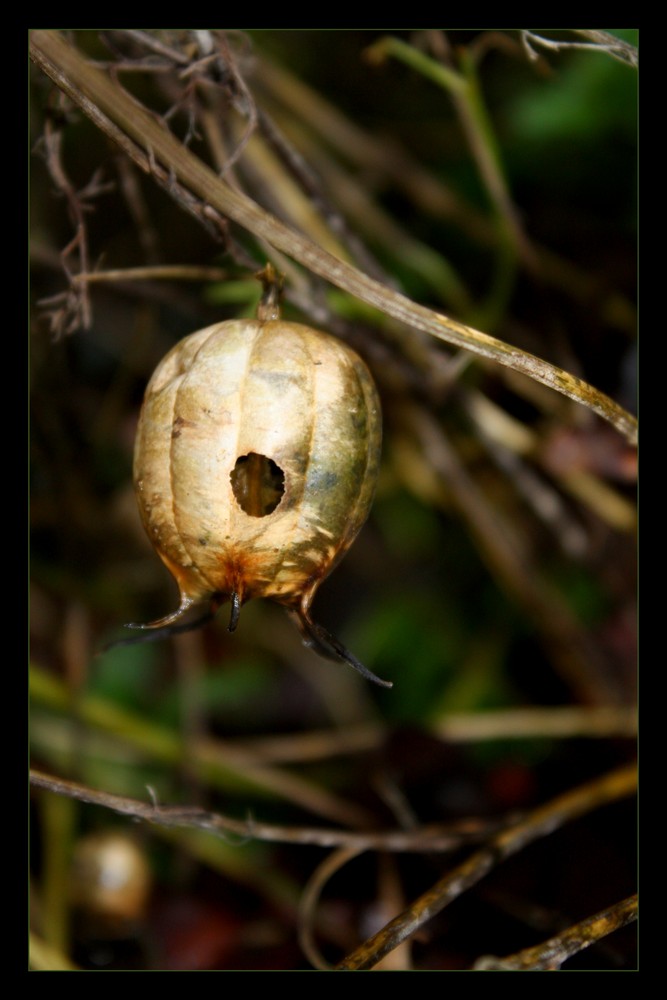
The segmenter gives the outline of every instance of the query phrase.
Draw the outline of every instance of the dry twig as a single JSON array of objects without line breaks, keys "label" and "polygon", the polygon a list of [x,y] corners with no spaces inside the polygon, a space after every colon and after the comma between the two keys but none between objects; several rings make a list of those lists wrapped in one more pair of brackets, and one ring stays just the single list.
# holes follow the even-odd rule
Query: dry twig
[{"label": "dry twig", "polygon": [[334,967],[326,961],[317,946],[314,933],[315,922],[315,913],[323,888],[336,872],[362,853],[363,849],[346,847],[335,850],[325,858],[312,874],[301,896],[299,907],[299,943],[305,955],[314,967],[322,971],[329,971]]},{"label": "dry twig", "polygon": [[523,536],[498,507],[491,504],[445,435],[440,425],[424,407],[413,405],[404,409],[404,425],[410,433],[408,449],[412,459],[407,456],[397,466],[407,488],[413,491],[422,477],[414,474],[418,463],[426,464],[424,471],[435,485],[431,501],[440,505],[453,500],[477,541],[482,556],[502,587],[529,612],[547,641],[549,653],[561,674],[587,704],[623,703],[624,693],[606,668],[606,663],[597,645],[572,613],[566,602],[539,570]]},{"label": "dry twig", "polygon": [[[451,743],[466,743],[489,740],[562,739],[633,738],[637,731],[636,708],[623,706],[602,706],[594,708],[567,706],[560,708],[543,708],[539,707],[450,714],[432,723],[429,731],[438,738]],[[387,734],[384,726],[378,723],[363,723],[334,729],[268,737],[255,737],[229,742],[227,746],[238,746],[253,759],[264,764],[315,761],[339,755],[350,755],[368,751],[380,746]]]},{"label": "dry twig", "polygon": [[603,393],[567,372],[504,342],[417,304],[330,254],[268,214],[248,197],[230,188],[158,121],[139,105],[120,87],[97,70],[56,32],[40,30],[31,35],[31,56],[44,72],[146,171],[151,173],[173,195],[199,218],[220,224],[220,215],[227,216],[294,258],[317,274],[370,305],[410,326],[420,329],[439,339],[522,373],[586,406],[611,423],[632,442],[637,438],[637,420]]},{"label": "dry twig", "polygon": [[117,282],[163,280],[169,281],[178,280],[196,282],[221,282],[227,280],[229,276],[228,271],[222,268],[214,267],[179,265],[155,265],[140,267],[112,269],[102,271],[96,271],[74,276],[73,280],[74,284],[112,283]]},{"label": "dry twig", "polygon": [[429,825],[416,831],[356,832],[323,828],[283,827],[257,822],[252,818],[242,821],[196,807],[161,806],[153,802],[148,804],[130,798],[96,790],[83,785],[31,770],[30,783],[36,787],[110,809],[116,812],[165,827],[181,827],[208,831],[225,837],[234,836],[244,840],[254,839],[279,843],[311,844],[323,847],[347,847],[355,851],[380,850],[403,852],[445,852],[455,850],[465,844],[483,839],[496,824],[481,822],[475,832],[472,828],[474,821],[467,821],[463,832],[454,825]]},{"label": "dry twig", "polygon": [[636,894],[584,920],[542,943],[502,959],[490,956],[481,957],[475,964],[475,971],[556,971],[571,957],[608,935],[637,919],[638,903]]},{"label": "dry twig", "polygon": [[[91,209],[88,201],[114,186],[101,183],[101,174],[98,170],[85,187],[77,191],[67,175],[62,160],[62,130],[56,127],[51,119],[47,118],[44,128],[44,143],[46,163],[50,176],[66,200],[70,217],[75,228],[74,236],[60,254],[61,263],[71,287],[67,292],[42,301],[43,305],[54,306],[50,313],[51,328],[56,338],[74,331],[81,325],[87,330],[91,323],[91,310],[86,285],[74,286],[75,279],[89,273],[90,265],[87,229],[84,216]],[[70,265],[69,260],[75,253],[77,262],[73,269]]]},{"label": "dry twig", "polygon": [[487,874],[499,863],[536,840],[553,832],[565,824],[588,812],[633,793],[636,788],[636,767],[628,766],[566,793],[536,809],[520,821],[491,838],[487,844],[440,880],[379,932],[346,957],[336,968],[343,971],[370,969],[378,963],[385,955]]},{"label": "dry twig", "polygon": [[521,30],[521,39],[529,58],[534,60],[539,57],[532,46],[538,46],[552,51],[577,50],[585,50],[602,52],[621,62],[636,68],[638,67],[638,52],[635,46],[604,31],[589,29],[570,29],[576,34],[587,40],[582,42],[550,39],[529,30]]},{"label": "dry twig", "polygon": [[[374,137],[351,121],[321,95],[310,88],[303,80],[271,62],[264,56],[255,69],[255,78],[265,102],[278,103],[286,109],[282,126],[291,135],[301,133],[304,126],[315,134],[326,148],[333,147],[338,157],[354,165],[359,172],[381,178],[395,186],[414,205],[429,216],[454,224],[469,239],[484,247],[493,246],[497,239],[497,232],[492,223],[475,206],[447,187],[443,179],[431,172],[402,148],[385,137]],[[582,302],[598,301],[599,281],[550,249],[534,245],[538,258],[537,278]],[[633,333],[637,321],[634,307],[621,293],[608,289],[604,306],[605,319]],[[535,260],[532,253],[527,259],[519,258],[529,271]]]}]

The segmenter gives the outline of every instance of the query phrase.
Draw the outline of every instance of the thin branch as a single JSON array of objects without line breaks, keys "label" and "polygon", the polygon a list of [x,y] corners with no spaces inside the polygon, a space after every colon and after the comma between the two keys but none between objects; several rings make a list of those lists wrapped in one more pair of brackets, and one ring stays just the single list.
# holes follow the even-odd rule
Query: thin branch
[{"label": "thin branch", "polygon": [[[61,264],[71,285],[75,273],[86,274],[89,269],[88,239],[84,216],[86,209],[85,198],[95,196],[104,189],[96,173],[84,190],[77,191],[68,178],[62,162],[62,130],[56,127],[48,117],[44,127],[44,144],[47,168],[54,183],[66,199],[71,220],[75,228],[75,233],[71,241],[61,252]],[[73,332],[81,323],[86,330],[91,326],[91,308],[86,288],[82,285],[75,294],[66,293],[51,300],[51,304],[58,305],[62,302],[62,308],[51,312],[51,326],[56,337]],[[76,250],[79,264],[74,272],[67,261]]]},{"label": "thin branch", "polygon": [[[312,131],[327,148],[333,148],[340,159],[354,165],[362,175],[369,174],[393,185],[424,213],[457,226],[469,239],[486,247],[493,246],[497,238],[497,229],[481,212],[417,161],[403,148],[385,137],[374,137],[351,121],[321,95],[283,67],[271,63],[264,54],[254,69],[254,82],[263,92],[264,101],[286,108],[283,127],[294,138],[296,122]],[[532,243],[538,255],[538,278],[565,292],[577,301],[593,305],[602,310],[604,320],[634,335],[636,325],[636,309],[625,296],[600,284],[600,277],[583,273],[578,266],[546,248]],[[531,271],[533,255],[521,261]]]},{"label": "thin branch", "polygon": [[148,112],[117,85],[89,64],[83,56],[54,31],[37,30],[31,34],[31,56],[44,72],[147,172],[151,172],[170,191],[180,188],[180,201],[200,218],[227,216],[335,285],[406,324],[422,330],[439,339],[521,373],[592,409],[634,443],[637,435],[637,419],[603,393],[567,372],[519,349],[414,302],[335,257],[270,215],[244,194],[233,190]]},{"label": "thin branch", "polygon": [[[492,435],[479,421],[476,428],[489,456],[496,465],[508,478],[513,484],[517,493],[530,507],[534,513],[550,530],[555,543],[568,555],[574,558],[580,558],[587,552],[589,544],[586,532],[578,520],[574,518],[557,490],[544,477],[540,476],[522,456]],[[486,398],[479,394],[477,399],[485,402]],[[471,406],[466,409],[471,413]]]},{"label": "thin branch", "polygon": [[638,900],[635,894],[584,920],[542,943],[501,959],[491,956],[484,956],[475,963],[474,970],[479,971],[556,971],[571,957],[617,930],[636,920],[638,912]]},{"label": "thin branch", "polygon": [[[209,739],[200,741],[192,749],[201,779],[224,791],[229,789],[230,778],[235,788],[240,781],[243,787],[273,797],[281,797],[333,822],[354,827],[367,827],[372,821],[372,813],[359,804],[350,802],[311,780],[286,770],[260,765],[241,751],[227,748],[224,743]],[[184,743],[178,734],[94,696],[86,695],[77,702],[77,717],[86,725],[99,732],[111,735],[136,752],[169,765],[179,765],[185,753]],[[55,678],[33,665],[30,671],[30,696],[37,702],[58,709],[70,710],[67,691]]]},{"label": "thin branch", "polygon": [[327,196],[320,181],[315,172],[300,152],[291,143],[265,111],[257,109],[259,128],[269,144],[274,150],[290,174],[308,196],[316,208],[324,218],[332,232],[342,241],[354,259],[360,262],[367,274],[388,284],[391,279],[338,209]]},{"label": "thin branch", "polygon": [[365,51],[375,62],[390,56],[404,62],[417,72],[434,82],[448,93],[454,107],[495,217],[497,255],[492,284],[487,302],[477,309],[478,321],[492,324],[502,316],[514,283],[516,268],[520,256],[535,269],[537,258],[522,228],[517,211],[513,203],[494,130],[483,98],[475,61],[470,50],[462,49],[459,55],[460,72],[454,65],[449,45],[443,33],[429,30],[424,36],[437,58],[432,58],[415,47],[393,36],[384,36]]},{"label": "thin branch", "polygon": [[376,63],[389,56],[400,60],[447,92],[451,97],[485,188],[507,235],[528,254],[532,252],[520,227],[517,213],[511,199],[497,144],[488,115],[482,99],[472,59],[464,50],[461,54],[462,72],[451,65],[443,36],[434,31],[428,33],[427,38],[439,58],[433,59],[415,47],[393,36],[382,37],[366,50],[366,55]]},{"label": "thin branch", "polygon": [[258,121],[258,111],[254,99],[237,67],[236,62],[224,36],[220,34],[216,38],[219,51],[219,58],[223,67],[233,79],[236,89],[232,88],[233,100],[236,106],[242,106],[247,122],[245,129],[233,152],[226,162],[220,174],[221,178],[225,176],[239,159],[256,129]]},{"label": "thin branch", "polygon": [[573,33],[589,40],[585,42],[577,42],[549,39],[528,30],[521,30],[521,40],[528,55],[533,61],[539,57],[533,48],[533,44],[552,51],[560,52],[567,50],[585,50],[602,52],[621,62],[634,68],[638,68],[638,51],[636,47],[627,42],[601,30],[585,29],[570,29]]},{"label": "thin branch", "polygon": [[602,30],[596,29],[570,29],[576,34],[594,41],[599,47],[604,49],[608,54],[615,58],[621,59],[636,67],[638,66],[638,49],[630,43],[611,34]]},{"label": "thin branch", "polygon": [[374,137],[343,114],[340,110],[302,80],[263,55],[254,72],[255,83],[263,91],[265,99],[286,109],[285,128],[293,133],[293,121],[307,127],[345,162],[354,164],[358,171],[389,180],[422,210],[439,218],[455,222],[470,239],[489,246],[494,240],[493,227],[481,212],[420,165],[404,149],[385,137]]},{"label": "thin branch", "polygon": [[497,506],[492,505],[433,416],[423,407],[413,404],[403,409],[403,424],[409,435],[400,443],[395,469],[409,491],[419,493],[423,483],[429,483],[431,503],[448,508],[453,500],[459,513],[479,545],[480,554],[505,591],[527,611],[547,641],[548,654],[579,699],[590,705],[615,703],[623,704],[624,696],[617,679],[610,674],[607,663],[598,646],[577,619],[557,589],[545,578],[517,527]]},{"label": "thin branch", "polygon": [[637,731],[637,717],[636,708],[623,705],[588,708],[570,707],[550,709],[535,708],[503,710],[451,716],[434,725],[434,732],[442,738],[456,742],[468,742],[497,739],[572,738],[633,738]]},{"label": "thin branch", "polygon": [[[463,405],[495,462],[513,477],[518,491],[526,497],[540,517],[553,523],[554,535],[560,544],[574,555],[582,554],[587,544],[579,527],[572,521],[556,491],[527,467],[520,464],[520,456],[532,456],[550,476],[557,479],[561,488],[570,493],[618,530],[633,531],[636,526],[636,506],[604,481],[603,476],[609,475],[615,465],[604,467],[601,462],[605,455],[599,433],[590,444],[587,453],[560,467],[552,459],[551,468],[543,444],[536,433],[480,393],[467,391],[463,397]],[[600,464],[599,470],[589,469],[583,463],[588,454]],[[623,444],[614,436],[611,440],[613,446],[621,444],[620,456],[625,454]]]},{"label": "thin branch", "polygon": [[212,266],[166,265],[154,265],[129,268],[111,269],[103,271],[90,272],[73,276],[73,284],[84,283],[88,284],[97,283],[160,280],[172,281],[177,280],[196,282],[221,282],[229,280],[229,270]]},{"label": "thin branch", "polygon": [[[560,708],[532,708],[449,714],[433,722],[427,729],[433,736],[451,743],[468,743],[488,740],[561,739],[633,738],[637,732],[637,712],[633,706],[603,706],[594,708],[568,707]],[[386,729],[379,723],[365,723],[336,729],[269,737],[254,737],[228,742],[226,746],[238,746],[253,759],[264,764],[315,761],[342,755],[351,755],[377,749],[386,738]]]},{"label": "thin branch", "polygon": [[358,832],[324,828],[284,827],[257,822],[253,819],[239,820],[197,807],[162,806],[154,802],[146,803],[126,797],[93,789],[78,783],[31,770],[30,783],[34,787],[113,810],[118,813],[165,827],[180,827],[202,830],[226,837],[282,843],[315,845],[322,847],[346,847],[356,851],[377,850],[401,852],[447,852],[460,849],[464,844],[481,841],[496,824],[483,822],[478,824],[477,832],[461,832],[452,826],[436,825],[425,826],[416,831]]},{"label": "thin branch", "polygon": [[134,223],[138,239],[143,250],[145,260],[147,264],[156,264],[160,261],[159,244],[157,231],[154,225],[139,182],[139,176],[132,162],[120,152],[115,158],[115,164],[119,175],[120,189],[131,217]]},{"label": "thin branch", "polygon": [[159,39],[150,33],[137,29],[125,29],[124,34],[131,38],[141,46],[149,49],[173,63],[188,66],[190,62],[190,58],[176,48],[167,45]]},{"label": "thin branch", "polygon": [[314,928],[316,922],[315,913],[323,889],[336,872],[362,853],[363,849],[346,847],[336,850],[326,857],[317,867],[309,879],[300,898],[298,922],[298,931],[299,943],[305,955],[314,967],[321,971],[330,971],[334,968],[322,955],[315,941]]},{"label": "thin branch", "polygon": [[[297,126],[291,119],[286,123],[300,150],[297,155],[307,154],[309,164],[315,164],[328,190],[347,217],[355,220],[355,228],[376,245],[382,245],[401,265],[418,274],[440,301],[449,304],[458,315],[465,315],[471,308],[471,297],[461,277],[447,259],[435,249],[415,237],[380,205],[376,197],[368,190],[368,186],[350,171],[342,168],[324,148],[310,138],[310,134]],[[364,257],[359,255],[360,238],[349,229],[347,234],[340,233],[354,258],[360,261],[366,272],[391,284],[393,279],[383,276],[381,266],[375,263],[366,246],[362,244]],[[330,228],[338,232],[334,218],[327,216]],[[440,345],[433,344],[433,354],[441,353]]]},{"label": "thin branch", "polygon": [[565,824],[593,810],[634,793],[637,779],[635,765],[615,771],[566,793],[539,807],[519,822],[491,838],[487,844],[440,880],[379,932],[365,942],[338,965],[336,969],[345,971],[370,969],[399,944],[492,870],[498,863],[515,854],[531,843],[555,831]]}]

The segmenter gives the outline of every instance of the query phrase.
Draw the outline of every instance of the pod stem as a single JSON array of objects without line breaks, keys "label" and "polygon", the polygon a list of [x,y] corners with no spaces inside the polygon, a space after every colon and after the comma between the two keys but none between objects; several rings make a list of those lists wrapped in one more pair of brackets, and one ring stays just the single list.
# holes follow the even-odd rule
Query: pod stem
[{"label": "pod stem", "polygon": [[394,683],[382,679],[377,676],[352,655],[339,640],[320,625],[314,622],[306,610],[302,607],[298,609],[287,608],[288,612],[295,621],[304,639],[304,643],[320,655],[328,659],[342,661],[350,665],[365,678],[381,687],[392,688]]},{"label": "pod stem", "polygon": [[264,268],[253,276],[262,283],[263,293],[257,309],[257,317],[260,322],[276,321],[280,319],[280,303],[282,296],[284,276],[278,273],[271,262],[267,262]]}]

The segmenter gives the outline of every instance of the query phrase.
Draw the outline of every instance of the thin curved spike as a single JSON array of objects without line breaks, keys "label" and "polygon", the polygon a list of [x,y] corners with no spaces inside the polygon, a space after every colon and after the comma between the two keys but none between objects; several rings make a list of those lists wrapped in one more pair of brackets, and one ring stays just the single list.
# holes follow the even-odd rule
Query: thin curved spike
[{"label": "thin curved spike", "polygon": [[379,678],[367,668],[348,651],[338,639],[321,626],[313,621],[303,607],[299,609],[287,609],[296,622],[304,639],[304,643],[324,658],[343,661],[351,666],[366,679],[382,687],[393,688],[393,683]]},{"label": "thin curved spike", "polygon": [[196,602],[182,594],[180,606],[177,610],[162,618],[148,623],[126,623],[125,628],[142,630],[163,628],[179,620]]}]

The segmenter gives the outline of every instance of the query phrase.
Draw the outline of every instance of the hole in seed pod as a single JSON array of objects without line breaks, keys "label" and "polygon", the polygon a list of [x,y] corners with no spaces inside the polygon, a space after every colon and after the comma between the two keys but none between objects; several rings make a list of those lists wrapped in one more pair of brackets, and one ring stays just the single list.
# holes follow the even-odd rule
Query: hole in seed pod
[{"label": "hole in seed pod", "polygon": [[278,506],[284,493],[284,473],[273,460],[263,455],[251,452],[238,458],[230,475],[233,492],[238,504],[245,513],[254,517],[262,517],[272,513]]}]

